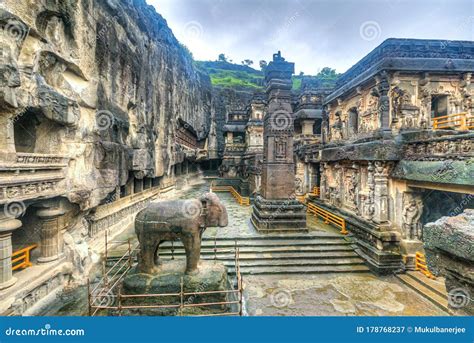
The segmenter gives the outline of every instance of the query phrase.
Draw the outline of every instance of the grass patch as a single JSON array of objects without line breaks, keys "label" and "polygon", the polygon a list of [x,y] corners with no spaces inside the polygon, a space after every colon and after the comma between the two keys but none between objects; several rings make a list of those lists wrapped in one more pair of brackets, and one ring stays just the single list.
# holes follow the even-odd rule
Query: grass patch
[{"label": "grass patch", "polygon": [[246,67],[229,63],[217,62],[196,62],[196,66],[203,71],[210,75],[212,85],[216,87],[235,88],[248,88],[254,90],[263,90],[263,77],[262,73],[256,70]]}]

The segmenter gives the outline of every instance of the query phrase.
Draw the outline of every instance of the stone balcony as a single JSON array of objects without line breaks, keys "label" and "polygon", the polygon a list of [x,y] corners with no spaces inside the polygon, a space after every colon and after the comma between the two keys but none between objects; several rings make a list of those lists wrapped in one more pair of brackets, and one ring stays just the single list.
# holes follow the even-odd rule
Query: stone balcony
[{"label": "stone balcony", "polygon": [[59,183],[65,178],[65,170],[68,165],[70,159],[64,156],[49,154],[21,153],[0,153],[0,204],[15,201],[24,201],[32,199],[53,197],[65,193],[65,187]]}]

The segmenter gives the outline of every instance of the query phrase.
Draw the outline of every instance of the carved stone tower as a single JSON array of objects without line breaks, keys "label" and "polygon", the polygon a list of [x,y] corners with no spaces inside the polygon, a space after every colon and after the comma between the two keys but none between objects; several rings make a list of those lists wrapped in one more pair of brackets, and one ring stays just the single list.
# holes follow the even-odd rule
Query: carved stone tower
[{"label": "carved stone tower", "polygon": [[269,63],[265,71],[266,90],[268,101],[268,106],[264,121],[264,147],[261,192],[257,197],[253,208],[252,221],[258,231],[272,231],[276,230],[283,231],[306,230],[306,215],[304,206],[295,199],[295,168],[293,156],[293,141],[294,127],[291,102],[292,76],[294,72],[294,64],[285,61],[280,52],[273,55],[273,61]]}]

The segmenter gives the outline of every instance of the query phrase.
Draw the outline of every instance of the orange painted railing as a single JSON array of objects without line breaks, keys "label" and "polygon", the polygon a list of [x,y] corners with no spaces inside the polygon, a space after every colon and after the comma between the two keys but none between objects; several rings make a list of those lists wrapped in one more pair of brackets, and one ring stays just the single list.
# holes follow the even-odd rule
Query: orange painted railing
[{"label": "orange painted railing", "polygon": [[304,204],[306,203],[306,197],[308,194],[313,196],[320,197],[320,187],[315,186],[312,191],[313,192],[301,195],[296,195],[296,199],[300,202]]},{"label": "orange painted railing", "polygon": [[304,204],[306,203],[306,194],[302,195],[296,195],[296,199],[300,202]]},{"label": "orange painted railing", "polygon": [[230,192],[232,196],[233,196],[240,205],[249,206],[250,204],[250,198],[241,196],[232,186],[215,186],[211,183],[211,191],[214,192]]},{"label": "orange painted railing", "polygon": [[448,129],[454,129],[458,130],[463,131],[469,130],[474,128],[474,121],[472,117],[468,117],[467,111],[462,113],[454,114],[443,116],[433,118],[433,130]]},{"label": "orange painted railing", "polygon": [[32,245],[14,252],[13,251],[12,258],[12,270],[14,271],[20,269],[22,269],[33,266],[30,260],[30,256],[31,250],[35,249],[38,246],[35,244],[33,245]]},{"label": "orange painted railing", "polygon": [[415,269],[421,272],[427,277],[433,279],[437,278],[429,271],[429,270],[426,263],[426,259],[424,254],[420,252],[416,252],[415,259]]},{"label": "orange painted railing", "polygon": [[313,190],[312,194],[316,196],[316,197],[320,197],[320,187],[314,187]]},{"label": "orange painted railing", "polygon": [[341,234],[348,234],[348,232],[346,228],[346,223],[344,219],[327,211],[320,207],[310,203],[308,205],[307,212],[314,215],[321,217],[324,221],[325,224],[332,224],[341,229]]},{"label": "orange painted railing", "polygon": [[474,117],[470,117],[466,119],[466,123],[468,131],[469,130],[473,130],[474,128]]}]

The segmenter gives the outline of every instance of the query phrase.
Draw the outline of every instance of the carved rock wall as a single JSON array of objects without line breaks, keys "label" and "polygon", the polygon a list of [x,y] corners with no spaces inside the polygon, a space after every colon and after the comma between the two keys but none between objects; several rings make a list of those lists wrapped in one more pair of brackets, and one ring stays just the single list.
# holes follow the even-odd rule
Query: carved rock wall
[{"label": "carved rock wall", "polygon": [[3,34],[0,42],[2,63],[0,90],[0,116],[2,120],[0,150],[11,153],[19,152],[61,154],[71,157],[66,178],[68,197],[72,202],[80,204],[82,209],[93,208],[118,186],[123,186],[132,175],[137,178],[162,176],[170,173],[171,167],[175,162],[175,148],[174,136],[179,117],[194,127],[199,139],[203,139],[209,134],[211,115],[211,87],[209,77],[194,69],[192,57],[176,39],[164,19],[142,0],[128,1],[106,0],[23,1],[5,0],[0,10],[0,22]]}]

